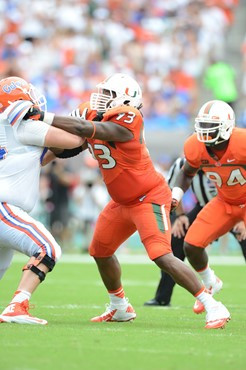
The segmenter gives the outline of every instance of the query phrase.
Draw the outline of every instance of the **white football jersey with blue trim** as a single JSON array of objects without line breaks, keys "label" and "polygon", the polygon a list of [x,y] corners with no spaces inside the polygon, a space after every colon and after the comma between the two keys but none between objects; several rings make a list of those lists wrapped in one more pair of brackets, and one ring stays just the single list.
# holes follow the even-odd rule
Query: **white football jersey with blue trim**
[{"label": "white football jersey with blue trim", "polygon": [[[33,208],[39,196],[39,179],[41,166],[40,162],[40,158],[43,152],[44,148],[40,146],[28,145],[22,144],[18,132],[21,125],[25,125],[29,121],[22,121],[12,125],[1,113],[0,118],[0,202],[5,202],[21,208],[27,212],[30,212]],[[33,133],[33,138],[34,138],[41,134],[39,129],[43,122],[36,121],[38,131]],[[47,131],[48,130],[42,132],[43,137],[41,141],[44,141],[44,137]]]}]

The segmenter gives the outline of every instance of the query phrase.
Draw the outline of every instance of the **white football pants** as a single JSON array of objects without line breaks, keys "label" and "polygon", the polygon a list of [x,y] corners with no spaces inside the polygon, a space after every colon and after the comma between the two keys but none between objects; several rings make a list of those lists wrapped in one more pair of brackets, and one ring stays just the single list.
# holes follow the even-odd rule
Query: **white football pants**
[{"label": "white football pants", "polygon": [[58,261],[61,256],[61,249],[49,231],[45,227],[43,224],[35,220],[27,213],[18,207],[13,206],[7,203],[0,203],[0,280],[12,262],[13,255],[15,250],[20,252],[30,257],[31,256],[38,252],[44,252],[56,261]]}]

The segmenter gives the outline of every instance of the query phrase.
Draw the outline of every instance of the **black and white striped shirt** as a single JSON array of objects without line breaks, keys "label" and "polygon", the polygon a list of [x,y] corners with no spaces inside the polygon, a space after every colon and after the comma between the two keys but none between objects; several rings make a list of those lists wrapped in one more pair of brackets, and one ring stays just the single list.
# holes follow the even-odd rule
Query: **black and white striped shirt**
[{"label": "black and white striped shirt", "polygon": [[[207,178],[203,171],[199,170],[195,176],[194,177],[191,184],[191,188],[197,200],[201,207],[202,207],[217,194],[217,191],[214,183]],[[168,184],[171,189],[172,189],[176,180],[177,176],[185,162],[185,158],[181,157],[174,162],[174,163],[171,167],[168,173],[167,178]]]}]

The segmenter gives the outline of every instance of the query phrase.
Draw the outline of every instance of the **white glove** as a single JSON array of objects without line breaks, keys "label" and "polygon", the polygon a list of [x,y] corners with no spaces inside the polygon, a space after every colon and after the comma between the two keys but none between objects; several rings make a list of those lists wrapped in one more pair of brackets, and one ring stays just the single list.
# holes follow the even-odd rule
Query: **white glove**
[{"label": "white glove", "polygon": [[81,117],[79,108],[76,109],[75,108],[72,112],[71,111],[69,115],[73,117],[79,117],[80,118]]}]

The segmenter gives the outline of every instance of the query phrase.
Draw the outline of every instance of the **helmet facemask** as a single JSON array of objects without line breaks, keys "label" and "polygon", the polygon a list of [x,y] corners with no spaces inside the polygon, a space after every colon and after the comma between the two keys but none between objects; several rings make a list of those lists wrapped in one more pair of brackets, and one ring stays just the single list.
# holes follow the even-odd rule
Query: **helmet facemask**
[{"label": "helmet facemask", "polygon": [[95,110],[99,112],[105,112],[109,109],[111,109],[117,106],[115,102],[117,98],[116,97],[116,92],[111,90],[104,89],[98,88],[98,93],[92,93],[90,99],[90,105],[92,110]]},{"label": "helmet facemask", "polygon": [[36,105],[42,110],[45,111],[47,111],[47,102],[45,96],[36,88],[31,84],[29,84],[29,89],[23,88],[21,86],[19,87],[23,92],[25,94],[30,98],[28,99],[26,99],[31,101]]}]

